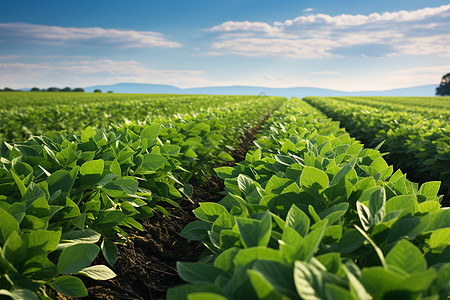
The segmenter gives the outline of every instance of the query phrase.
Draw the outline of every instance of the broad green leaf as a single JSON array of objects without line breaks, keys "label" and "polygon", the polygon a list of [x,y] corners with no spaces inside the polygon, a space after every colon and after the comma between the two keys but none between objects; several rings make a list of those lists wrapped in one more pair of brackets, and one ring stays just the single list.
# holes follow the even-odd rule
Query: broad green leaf
[{"label": "broad green leaf", "polygon": [[[353,297],[360,300],[368,300],[372,299],[371,295],[369,295],[364,286],[360,281],[349,269],[345,264],[341,265],[341,266],[349,280],[350,291]],[[355,267],[356,268],[358,267],[353,263],[352,263]]]},{"label": "broad green leaf", "polygon": [[236,217],[236,223],[243,242],[246,248],[254,247],[259,246],[267,246],[270,239],[271,229],[272,223],[270,214],[266,213],[264,217],[260,220]]},{"label": "broad green leaf", "polygon": [[227,209],[223,206],[219,204],[211,202],[206,202],[198,204],[201,206],[193,211],[196,217],[203,221],[212,223],[223,213],[228,213]]},{"label": "broad green leaf", "polygon": [[23,244],[22,240],[17,231],[12,231],[11,233],[6,240],[2,248],[3,248],[5,258],[11,262],[15,265],[21,262],[25,259],[26,259],[26,248]]},{"label": "broad green leaf", "polygon": [[323,287],[324,283],[324,279],[321,271],[311,264],[304,262],[300,261],[296,261],[294,269],[294,280],[297,291],[301,298],[307,300],[318,300],[325,299],[325,296]]},{"label": "broad green leaf", "polygon": [[84,142],[88,142],[90,138],[94,136],[96,133],[94,129],[92,127],[88,126],[83,132],[81,136],[81,142],[86,143]]},{"label": "broad green leaf", "polygon": [[180,233],[180,235],[189,241],[199,241],[203,240],[206,236],[207,232],[211,230],[211,224],[210,224],[203,221],[197,220],[187,224],[182,230]]},{"label": "broad green leaf", "polygon": [[439,191],[441,183],[440,181],[430,181],[422,184],[419,190],[419,193],[426,196],[429,198],[433,199],[433,197],[436,197]]},{"label": "broad green leaf", "polygon": [[370,225],[374,225],[380,223],[383,219],[385,215],[385,208],[386,198],[385,191],[383,187],[379,188],[377,188],[371,189],[369,199],[368,208],[369,206],[370,216]]},{"label": "broad green leaf", "polygon": [[122,173],[122,171],[119,163],[117,159],[114,159],[112,163],[111,162],[110,170],[111,172],[119,177],[121,177]]},{"label": "broad green leaf", "polygon": [[280,300],[287,299],[287,297],[283,297],[280,293],[278,293],[267,279],[260,273],[254,270],[249,269],[251,270],[247,270],[247,273],[250,279],[253,288],[258,297],[258,299],[269,299]]},{"label": "broad green leaf", "polygon": [[109,239],[105,239],[107,238],[103,239],[101,246],[101,248],[103,255],[108,263],[112,266],[114,265],[117,259],[118,255],[118,250],[116,245]]},{"label": "broad green leaf", "polygon": [[84,275],[91,278],[95,280],[108,280],[113,278],[117,275],[110,269],[106,266],[102,265],[95,265],[93,266],[87,267],[79,271],[78,274]]},{"label": "broad green leaf", "polygon": [[386,264],[391,265],[398,267],[406,272],[411,273],[425,271],[427,267],[426,261],[419,249],[410,242],[406,240],[400,240],[391,250],[386,257]]},{"label": "broad green leaf", "polygon": [[155,172],[162,167],[163,167],[167,160],[166,158],[159,154],[151,153],[146,153],[145,155],[144,153],[142,160],[142,164],[136,169],[135,173],[138,174],[150,174]]},{"label": "broad green leaf", "polygon": [[310,221],[309,217],[299,208],[295,205],[292,205],[289,211],[288,212],[286,219],[286,225],[294,229],[303,237],[305,237],[308,231],[309,231]]},{"label": "broad green leaf", "polygon": [[450,228],[446,227],[448,228],[441,228],[436,230],[432,232],[430,238],[428,242],[429,247],[433,249],[437,249],[442,251],[445,247],[450,246]]},{"label": "broad green leaf", "polygon": [[239,267],[244,266],[254,260],[265,260],[283,262],[279,251],[265,247],[262,246],[258,247],[254,247],[245,249],[241,249],[236,255],[233,260],[235,267]]},{"label": "broad green leaf", "polygon": [[75,244],[83,243],[84,244],[93,244],[99,241],[101,234],[91,229],[84,229],[82,230],[74,230],[65,232],[61,237],[61,241],[57,248],[60,250],[66,248]]},{"label": "broad green leaf", "polygon": [[88,295],[85,287],[83,283],[79,278],[71,276],[60,276],[50,283],[50,286],[57,290],[58,291],[62,294],[71,297],[85,297]]},{"label": "broad green leaf", "polygon": [[325,172],[319,169],[308,166],[304,166],[300,179],[300,187],[304,190],[315,195],[319,193],[323,190],[328,187],[329,179]]},{"label": "broad green leaf", "polygon": [[119,225],[127,216],[121,211],[114,210],[112,211],[107,211],[102,214],[101,217],[98,218],[96,222],[96,227],[101,230],[107,230],[111,229],[115,226]]},{"label": "broad green leaf", "polygon": [[221,269],[226,272],[233,271],[234,269],[234,265],[233,261],[239,250],[238,248],[229,248],[223,252],[215,259],[214,264],[215,267]]},{"label": "broad green leaf", "polygon": [[196,263],[184,262],[177,262],[177,268],[179,276],[184,280],[188,282],[197,284],[214,283],[215,279],[219,276],[227,276],[226,272],[221,269],[209,264]]},{"label": "broad green leaf", "polygon": [[346,211],[348,210],[349,204],[345,202],[344,203],[340,203],[329,208],[325,210],[318,214],[321,220],[326,219],[328,220],[328,224],[331,225],[338,221],[341,217],[345,215]]},{"label": "broad green leaf", "polygon": [[[37,295],[37,294],[32,291],[28,289],[14,289],[11,294],[12,298],[15,300],[19,300],[23,299],[30,300],[36,300],[40,299]],[[1,292],[0,294],[1,296]]]},{"label": "broad green leaf", "polygon": [[11,233],[15,231],[19,232],[19,225],[16,219],[11,215],[7,212],[1,208],[0,209],[0,244],[4,244],[5,242],[8,238]]},{"label": "broad green leaf", "polygon": [[93,244],[77,244],[72,246],[65,248],[62,252],[58,261],[57,268],[59,274],[75,274],[81,270],[89,266],[98,254],[100,249],[97,245]]},{"label": "broad green leaf", "polygon": [[329,283],[325,283],[325,289],[326,299],[329,300],[360,300],[351,294],[350,291],[337,285]]},{"label": "broad green leaf", "polygon": [[80,170],[80,174],[83,175],[89,175],[102,174],[104,169],[104,161],[101,159],[97,159],[99,160],[94,160],[85,162],[81,167]]},{"label": "broad green leaf", "polygon": [[[319,227],[309,232],[307,236],[304,239],[302,243],[302,247],[300,249],[299,257],[297,258],[307,262],[312,258],[319,246],[323,236],[327,227],[327,220],[323,220]],[[314,224],[318,226],[319,223]]]},{"label": "broad green leaf", "polygon": [[241,174],[239,174],[237,178],[237,181],[239,189],[244,195],[249,195],[254,189],[253,184],[253,180],[249,177],[245,175]]}]

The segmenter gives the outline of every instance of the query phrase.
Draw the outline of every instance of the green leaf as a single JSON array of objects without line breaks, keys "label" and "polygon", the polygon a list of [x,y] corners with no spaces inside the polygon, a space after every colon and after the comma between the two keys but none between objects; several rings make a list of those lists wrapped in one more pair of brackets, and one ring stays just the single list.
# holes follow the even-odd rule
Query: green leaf
[{"label": "green leaf", "polygon": [[99,241],[101,234],[91,229],[84,229],[82,230],[74,230],[66,232],[61,236],[61,242],[58,246],[59,251],[60,250],[66,248],[75,244],[81,244],[79,243],[88,244],[93,244]]},{"label": "green leaf", "polygon": [[249,263],[255,260],[264,260],[281,262],[282,263],[283,261],[280,254],[277,250],[265,247],[264,245],[259,247],[254,247],[245,249],[241,249],[236,255],[233,261],[236,268],[247,265]]},{"label": "green leaf", "polygon": [[303,237],[306,235],[309,230],[310,224],[310,220],[308,216],[299,208],[296,205],[292,205],[289,211],[288,212],[286,219],[286,225],[294,229]]},{"label": "green leaf", "polygon": [[[351,272],[347,266],[343,264],[341,266],[349,280],[350,291],[353,296],[357,299],[362,300],[368,300],[372,299],[371,295],[367,292],[364,286],[356,276]],[[356,267],[354,268],[359,268],[353,263],[352,264]]]},{"label": "green leaf", "polygon": [[429,247],[433,249],[443,250],[448,246],[450,246],[450,228],[446,227],[448,228],[441,228],[436,230],[432,232],[430,238],[428,242]]},{"label": "green leaf", "polygon": [[8,238],[11,233],[15,231],[19,232],[19,225],[16,219],[11,215],[7,212],[1,208],[0,209],[0,244],[4,244],[5,242]]},{"label": "green leaf", "polygon": [[244,245],[247,248],[258,246],[267,246],[270,239],[272,221],[271,223],[271,215],[266,212],[264,216],[261,220],[250,219],[238,217],[236,219],[236,223],[238,227]]},{"label": "green leaf", "polygon": [[89,175],[102,174],[104,169],[104,161],[101,159],[97,159],[99,160],[94,160],[85,162],[81,167],[80,170],[80,174],[84,176],[85,175]]},{"label": "green leaf", "polygon": [[401,240],[391,250],[386,257],[386,263],[397,267],[409,273],[425,271],[427,267],[427,263],[420,250],[410,242],[406,240]]},{"label": "green leaf", "polygon": [[327,227],[327,220],[323,220],[321,224],[316,222],[315,226],[321,226],[311,231],[303,240],[298,258],[304,261],[310,261],[313,256],[318,248]]},{"label": "green leaf", "polygon": [[301,298],[305,300],[317,300],[326,299],[323,289],[324,279],[321,271],[311,264],[304,262],[300,261],[296,261],[294,269],[294,280],[297,291]]},{"label": "green leaf", "polygon": [[112,227],[119,225],[127,216],[121,211],[114,210],[110,211],[107,211],[102,214],[101,217],[98,218],[96,223],[96,227],[101,230],[108,230],[114,228]]},{"label": "green leaf", "polygon": [[[37,300],[41,299],[37,296],[37,294],[32,291],[28,289],[14,289],[11,294],[12,298],[15,300],[20,300],[24,299],[29,300]],[[0,294],[1,296],[1,292]]]},{"label": "green leaf", "polygon": [[198,204],[201,206],[193,211],[196,217],[203,221],[212,223],[223,213],[228,213],[227,209],[223,206],[219,204],[211,202],[206,202]]},{"label": "green leaf", "polygon": [[90,138],[94,136],[96,133],[94,129],[92,127],[88,126],[83,132],[81,136],[81,142],[86,143],[84,142],[88,142]]},{"label": "green leaf", "polygon": [[325,283],[325,289],[326,299],[329,300],[360,300],[352,295],[348,290],[341,287],[337,285],[329,283]]},{"label": "green leaf", "polygon": [[[378,187],[368,190],[368,192],[370,195],[368,206],[369,206],[370,216],[370,225],[374,225],[382,222],[383,219],[385,215],[385,208],[386,198],[385,191],[383,187]],[[363,197],[365,196],[363,192]]]},{"label": "green leaf", "polygon": [[300,179],[300,187],[309,193],[314,195],[318,194],[326,188],[328,187],[329,180],[327,174],[323,171],[319,169],[308,166],[304,166]]},{"label": "green leaf", "polygon": [[205,222],[203,221],[197,220],[187,224],[182,230],[180,233],[180,235],[189,241],[200,241],[204,239],[207,235],[207,232],[211,230],[211,224]]},{"label": "green leaf", "polygon": [[195,263],[185,262],[177,262],[177,269],[180,277],[184,280],[188,282],[197,284],[214,283],[215,279],[219,276],[227,276],[226,272],[221,269],[215,267],[215,266],[208,264]]},{"label": "green leaf", "polygon": [[57,268],[59,274],[74,274],[88,266],[89,266],[98,254],[100,249],[97,245],[93,244],[77,244],[72,246],[65,248],[62,252],[58,261]]},{"label": "green leaf", "polygon": [[111,162],[110,170],[111,172],[119,177],[121,177],[122,173],[120,165],[117,159],[114,159],[112,163]]},{"label": "green leaf", "polygon": [[349,206],[349,203],[345,202],[344,203],[340,203],[331,207],[320,213],[319,214],[320,219],[326,219],[328,220],[328,224],[331,225],[338,221],[342,216],[344,216]]},{"label": "green leaf", "polygon": [[426,182],[422,184],[419,190],[419,193],[423,195],[427,196],[427,198],[431,198],[436,197],[439,191],[441,183],[440,181],[429,181],[431,182]]},{"label": "green leaf", "polygon": [[253,184],[253,180],[249,177],[245,175],[241,174],[239,174],[237,178],[237,181],[239,189],[244,195],[249,195],[254,189]]},{"label": "green leaf", "polygon": [[112,241],[108,239],[104,239],[101,245],[101,248],[103,255],[108,263],[112,266],[114,265],[117,259],[118,255],[118,250],[116,245]]},{"label": "green leaf", "polygon": [[6,259],[13,263],[15,265],[21,262],[25,259],[26,259],[26,247],[24,247],[22,240],[17,231],[12,231],[8,238],[3,246],[4,255]]},{"label": "green leaf", "polygon": [[52,287],[64,295],[71,297],[85,297],[88,295],[85,287],[83,283],[79,278],[71,276],[58,276],[54,281],[50,283],[51,288]]},{"label": "green leaf", "polygon": [[277,292],[268,280],[260,273],[254,270],[249,269],[251,270],[247,270],[247,273],[250,279],[253,288],[258,297],[258,299],[268,299],[281,300],[285,299],[281,294]]},{"label": "green leaf", "polygon": [[95,280],[108,280],[113,278],[117,276],[116,275],[111,269],[104,265],[95,265],[83,269],[78,272],[78,274],[84,275],[91,278]]},{"label": "green leaf", "polygon": [[164,165],[167,161],[167,159],[162,156],[163,155],[152,153],[146,153],[145,155],[144,153],[142,160],[142,164],[136,169],[135,173],[138,174],[149,174],[154,173],[159,169],[164,166]]},{"label": "green leaf", "polygon": [[234,258],[240,250],[237,248],[230,248],[218,255],[214,262],[214,266],[227,272],[233,271],[234,267],[234,263],[233,262]]}]

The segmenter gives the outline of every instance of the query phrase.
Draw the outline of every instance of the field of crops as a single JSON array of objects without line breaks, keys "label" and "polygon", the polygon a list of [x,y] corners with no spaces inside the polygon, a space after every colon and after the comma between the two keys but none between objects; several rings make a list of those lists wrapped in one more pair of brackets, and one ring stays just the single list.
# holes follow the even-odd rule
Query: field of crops
[{"label": "field of crops", "polygon": [[388,161],[409,174],[410,178],[420,182],[428,180],[440,180],[444,184],[441,192],[450,195],[450,97],[420,98],[357,97],[337,98],[308,97],[304,100],[315,106],[330,117],[338,121],[348,132],[368,145],[374,147],[382,142],[381,151],[388,153],[386,157]]},{"label": "field of crops", "polygon": [[[408,148],[400,151],[411,153],[409,163],[435,171],[417,173],[425,179],[434,172],[445,183],[449,175],[441,166],[450,163],[448,103],[436,99],[433,106],[423,106],[420,99],[412,99],[407,106],[399,99],[356,99],[309,98],[305,101],[294,98],[239,96],[105,95],[33,93],[5,93],[2,97],[0,163],[0,296],[12,299],[53,299],[57,297],[120,297],[143,299],[447,299],[450,289],[450,210],[441,208],[440,182],[431,177],[419,185],[408,180],[401,166],[387,164],[382,152],[389,151],[392,159],[396,159],[396,151],[366,148],[355,137],[366,131],[374,146],[383,139],[381,132],[387,133],[383,147],[394,141]],[[359,120],[355,126],[339,118],[350,106],[354,112],[352,121]],[[421,147],[437,151],[421,158]],[[252,143],[252,135],[259,128],[256,138]],[[431,159],[440,161],[433,165]]]}]

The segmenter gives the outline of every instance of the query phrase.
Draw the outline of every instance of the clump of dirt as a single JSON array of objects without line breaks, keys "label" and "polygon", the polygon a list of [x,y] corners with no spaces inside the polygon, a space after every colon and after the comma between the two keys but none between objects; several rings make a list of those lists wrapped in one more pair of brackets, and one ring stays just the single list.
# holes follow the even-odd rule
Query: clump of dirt
[{"label": "clump of dirt", "polygon": [[[119,247],[119,252],[117,262],[112,268],[118,277],[105,281],[97,281],[89,279],[83,279],[87,288],[90,299],[165,299],[167,289],[185,283],[178,275],[176,268],[176,261],[197,261],[204,248],[199,242],[189,242],[180,236],[179,232],[190,222],[197,219],[192,212],[198,206],[198,202],[216,202],[224,198],[221,193],[224,189],[224,181],[215,175],[200,186],[194,188],[192,201],[185,199],[180,202],[181,208],[165,207],[172,216],[160,214],[156,215],[150,219],[142,220],[144,231],[128,231],[129,238],[125,244]],[[253,144],[254,137],[267,117],[262,120],[261,124],[247,131],[243,136],[239,145],[231,154],[236,161],[243,161],[247,152]],[[107,264],[102,257],[97,257],[95,264]],[[219,165],[222,166],[233,166],[234,162]]]}]

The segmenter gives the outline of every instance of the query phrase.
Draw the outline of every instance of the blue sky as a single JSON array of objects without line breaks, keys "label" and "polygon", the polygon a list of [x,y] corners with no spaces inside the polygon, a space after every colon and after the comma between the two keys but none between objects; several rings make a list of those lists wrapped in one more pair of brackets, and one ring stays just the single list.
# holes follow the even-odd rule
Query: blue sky
[{"label": "blue sky", "polygon": [[319,87],[350,91],[365,90],[380,90],[428,84],[439,84],[441,77],[450,70],[450,2],[437,0],[363,1],[341,1],[323,0],[307,1],[230,0],[152,1],[132,0],[128,1],[72,0],[0,0],[0,87],[22,88],[27,87],[72,87],[129,82],[169,84],[181,87],[240,85],[253,85],[273,87]]}]

